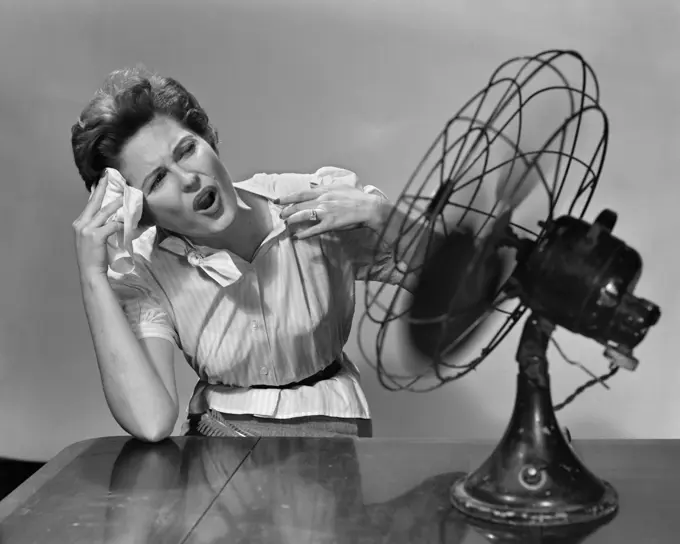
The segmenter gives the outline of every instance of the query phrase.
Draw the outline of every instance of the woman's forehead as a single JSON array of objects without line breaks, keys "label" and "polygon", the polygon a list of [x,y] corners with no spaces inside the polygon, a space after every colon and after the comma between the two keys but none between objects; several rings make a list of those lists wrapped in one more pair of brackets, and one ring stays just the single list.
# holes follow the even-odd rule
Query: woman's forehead
[{"label": "woman's forehead", "polygon": [[130,185],[139,186],[146,175],[158,166],[172,160],[173,150],[177,144],[189,131],[173,119],[166,117],[156,117],[151,122],[144,126],[128,140],[121,150],[120,157],[120,170]]}]

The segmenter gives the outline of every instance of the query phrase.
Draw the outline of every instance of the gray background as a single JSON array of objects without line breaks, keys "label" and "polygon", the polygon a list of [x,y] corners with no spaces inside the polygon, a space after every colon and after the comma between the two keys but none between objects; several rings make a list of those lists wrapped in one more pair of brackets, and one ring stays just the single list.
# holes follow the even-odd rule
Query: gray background
[{"label": "gray background", "polygon": [[[610,392],[595,388],[560,416],[577,436],[636,437],[675,437],[680,429],[679,367],[674,341],[678,318],[677,189],[675,181],[679,168],[680,4],[672,0],[571,0],[456,1],[452,0],[233,1],[201,0],[174,2],[5,0],[0,3],[0,166],[2,174],[0,205],[0,455],[47,459],[72,442],[89,437],[121,433],[106,407],[81,302],[70,225],[87,200],[70,155],[69,128],[104,76],[111,70],[139,62],[185,83],[198,97],[222,133],[222,155],[237,179],[262,171],[311,171],[323,165],[345,166],[395,199],[420,157],[448,117],[485,83],[492,70],[504,59],[558,46],[580,50],[596,69],[613,129],[603,182],[587,217],[591,218],[606,205],[621,213],[616,233],[642,252],[646,267],[638,292],[662,305],[664,317],[638,351],[642,364],[637,372],[620,375]],[[355,332],[348,346],[348,354],[362,366],[365,388],[374,412],[376,436],[497,437],[507,421],[514,391],[516,331],[478,372],[462,382],[427,395],[384,392],[358,353]],[[561,333],[562,345],[569,355],[601,373],[606,367],[598,345]],[[582,379],[582,374],[553,357],[554,394],[559,401]],[[193,372],[177,357],[178,381],[184,405],[194,384]],[[399,366],[398,343],[393,343],[389,357]]]}]

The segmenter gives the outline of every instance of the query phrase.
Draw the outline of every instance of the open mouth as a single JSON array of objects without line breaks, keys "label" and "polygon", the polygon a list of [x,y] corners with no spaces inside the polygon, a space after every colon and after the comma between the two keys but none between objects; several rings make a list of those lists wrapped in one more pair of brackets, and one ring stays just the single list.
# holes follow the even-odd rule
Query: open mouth
[{"label": "open mouth", "polygon": [[193,207],[195,211],[202,212],[210,210],[215,204],[217,200],[217,190],[213,187],[204,187],[196,196],[193,202]]}]

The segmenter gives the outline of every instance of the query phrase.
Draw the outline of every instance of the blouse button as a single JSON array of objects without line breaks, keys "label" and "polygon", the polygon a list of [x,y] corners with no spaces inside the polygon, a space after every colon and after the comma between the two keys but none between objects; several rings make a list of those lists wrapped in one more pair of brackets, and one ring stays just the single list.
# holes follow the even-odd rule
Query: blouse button
[{"label": "blouse button", "polygon": [[202,256],[198,253],[194,251],[192,251],[187,256],[189,264],[195,267],[200,265],[202,262]]},{"label": "blouse button", "polygon": [[253,320],[251,324],[251,328],[254,330],[258,329],[259,327],[259,325],[257,321]]},{"label": "blouse button", "polygon": [[261,367],[260,372],[263,375],[268,375],[269,371],[266,367]]}]

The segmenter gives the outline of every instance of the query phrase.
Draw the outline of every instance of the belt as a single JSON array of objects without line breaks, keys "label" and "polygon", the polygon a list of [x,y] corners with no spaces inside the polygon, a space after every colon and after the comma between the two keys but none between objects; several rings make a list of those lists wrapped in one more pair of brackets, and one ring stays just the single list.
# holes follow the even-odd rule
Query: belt
[{"label": "belt", "polygon": [[300,381],[291,383],[284,385],[253,385],[249,388],[256,389],[288,389],[299,386],[312,386],[321,381],[329,379],[337,375],[342,369],[341,363],[337,360],[336,360],[322,370]]}]

